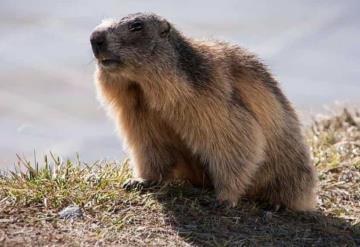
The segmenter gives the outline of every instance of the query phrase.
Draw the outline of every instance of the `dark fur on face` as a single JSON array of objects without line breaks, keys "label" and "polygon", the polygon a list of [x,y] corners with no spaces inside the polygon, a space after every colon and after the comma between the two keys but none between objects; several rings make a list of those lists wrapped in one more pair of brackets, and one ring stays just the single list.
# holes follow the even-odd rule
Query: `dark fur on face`
[{"label": "dark fur on face", "polygon": [[[164,19],[154,14],[149,14],[145,15],[140,13],[129,15],[114,23],[111,27],[107,28],[107,48],[104,56],[114,57],[120,61],[118,70],[126,70],[132,68],[134,73],[137,73],[136,69],[142,67],[148,66],[155,70],[159,67],[159,63],[163,63],[163,67],[173,63],[177,65],[178,69],[185,73],[190,83],[197,88],[204,88],[209,86],[212,80],[211,75],[212,66],[201,52],[194,49],[189,41],[173,28],[173,26]],[[155,59],[157,59],[157,66],[152,66]],[[101,24],[99,28],[101,31]]]},{"label": "dark fur on face", "polygon": [[119,60],[119,67],[111,71],[117,71],[132,68],[138,68],[147,64],[151,64],[154,58],[155,60],[158,54],[161,54],[163,49],[165,49],[163,40],[167,38],[167,34],[170,30],[170,24],[165,20],[153,14],[145,15],[138,13],[125,17],[118,21],[105,20],[102,24],[98,26],[95,32],[100,33],[104,33],[105,37],[106,49],[100,52],[99,56],[101,63],[101,58],[113,58]]}]

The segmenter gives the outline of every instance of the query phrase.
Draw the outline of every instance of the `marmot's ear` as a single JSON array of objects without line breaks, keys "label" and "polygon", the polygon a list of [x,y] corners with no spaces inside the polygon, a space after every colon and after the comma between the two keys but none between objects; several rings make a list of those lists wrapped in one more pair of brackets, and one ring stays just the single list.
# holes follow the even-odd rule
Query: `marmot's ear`
[{"label": "marmot's ear", "polygon": [[164,19],[163,18],[160,22],[160,36],[164,38],[168,36],[171,29],[171,26],[169,22]]}]

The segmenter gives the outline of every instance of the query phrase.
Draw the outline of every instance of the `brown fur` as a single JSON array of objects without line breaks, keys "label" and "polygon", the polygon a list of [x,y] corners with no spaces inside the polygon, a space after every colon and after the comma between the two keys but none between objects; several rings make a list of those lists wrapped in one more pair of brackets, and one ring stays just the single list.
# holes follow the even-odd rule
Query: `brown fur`
[{"label": "brown fur", "polygon": [[[240,197],[244,196],[297,210],[312,210],[315,204],[315,173],[310,161],[307,147],[304,143],[296,114],[274,79],[261,62],[253,55],[236,46],[218,42],[213,43],[196,41],[186,38],[164,19],[155,15],[143,14],[134,14],[116,22],[99,26],[95,32],[103,32],[106,37],[107,47],[100,54],[96,53],[99,63],[96,73],[96,86],[100,98],[108,108],[110,115],[116,120],[121,136],[125,137],[133,165],[135,177],[150,181],[162,181],[176,178],[187,179],[195,185],[212,185],[215,189],[219,200],[236,205]],[[116,66],[106,67],[101,64],[101,59],[110,55],[120,60]],[[129,33],[127,29],[132,22],[140,20],[144,25],[143,30]]]}]

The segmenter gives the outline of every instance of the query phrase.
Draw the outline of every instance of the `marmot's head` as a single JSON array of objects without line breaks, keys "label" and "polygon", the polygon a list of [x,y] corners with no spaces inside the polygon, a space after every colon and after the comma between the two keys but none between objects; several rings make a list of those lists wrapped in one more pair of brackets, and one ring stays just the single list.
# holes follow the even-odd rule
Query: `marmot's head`
[{"label": "marmot's head", "polygon": [[172,28],[170,24],[165,19],[153,14],[148,14],[139,13],[129,15],[118,21],[110,20],[103,21],[93,32],[90,39],[94,55],[97,59],[99,69],[110,73],[114,72],[117,73],[122,71],[135,73],[139,73],[138,69],[153,64],[154,61],[166,63],[171,56],[172,50],[169,40],[169,35]]}]

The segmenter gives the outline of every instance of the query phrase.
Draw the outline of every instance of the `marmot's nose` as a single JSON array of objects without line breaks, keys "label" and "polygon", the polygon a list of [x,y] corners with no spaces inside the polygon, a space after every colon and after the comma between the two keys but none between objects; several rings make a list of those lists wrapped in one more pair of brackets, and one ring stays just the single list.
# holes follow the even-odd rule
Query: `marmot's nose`
[{"label": "marmot's nose", "polygon": [[98,56],[100,52],[104,51],[106,48],[106,33],[103,31],[94,31],[91,35],[90,40],[93,52],[95,56]]}]

